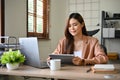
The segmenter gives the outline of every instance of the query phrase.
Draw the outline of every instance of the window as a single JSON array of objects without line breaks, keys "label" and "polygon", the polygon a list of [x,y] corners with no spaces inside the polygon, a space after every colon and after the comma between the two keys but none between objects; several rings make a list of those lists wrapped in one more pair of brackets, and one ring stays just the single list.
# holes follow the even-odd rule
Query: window
[{"label": "window", "polygon": [[41,39],[48,39],[49,37],[49,31],[48,27],[49,23],[49,0],[28,0],[28,9],[27,13],[28,11],[27,15],[28,13],[27,19],[28,17],[27,28],[27,36],[33,37],[37,37]]}]

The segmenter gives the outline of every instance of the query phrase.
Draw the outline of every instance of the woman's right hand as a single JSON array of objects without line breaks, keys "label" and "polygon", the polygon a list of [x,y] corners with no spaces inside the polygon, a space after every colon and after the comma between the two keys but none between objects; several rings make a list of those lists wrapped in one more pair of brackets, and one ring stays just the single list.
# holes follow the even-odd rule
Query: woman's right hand
[{"label": "woman's right hand", "polygon": [[51,62],[49,61],[53,58],[49,57],[47,58],[47,62]]}]

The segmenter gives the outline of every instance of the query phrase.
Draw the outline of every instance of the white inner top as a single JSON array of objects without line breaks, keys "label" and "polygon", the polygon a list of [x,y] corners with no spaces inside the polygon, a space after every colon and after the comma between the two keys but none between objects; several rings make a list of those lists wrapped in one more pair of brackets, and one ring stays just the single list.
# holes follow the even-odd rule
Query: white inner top
[{"label": "white inner top", "polygon": [[81,58],[82,58],[82,50],[78,51],[74,51],[74,54],[77,58],[77,56]]}]

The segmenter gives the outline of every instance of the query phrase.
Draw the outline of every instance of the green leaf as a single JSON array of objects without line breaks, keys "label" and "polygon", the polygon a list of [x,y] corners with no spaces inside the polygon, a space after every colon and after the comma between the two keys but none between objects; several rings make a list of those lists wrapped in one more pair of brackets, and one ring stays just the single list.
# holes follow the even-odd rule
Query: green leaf
[{"label": "green leaf", "polygon": [[12,49],[9,49],[9,51],[3,53],[3,55],[2,55],[0,60],[2,64],[11,63],[23,63],[25,61],[25,57],[20,51],[20,50],[13,51]]}]

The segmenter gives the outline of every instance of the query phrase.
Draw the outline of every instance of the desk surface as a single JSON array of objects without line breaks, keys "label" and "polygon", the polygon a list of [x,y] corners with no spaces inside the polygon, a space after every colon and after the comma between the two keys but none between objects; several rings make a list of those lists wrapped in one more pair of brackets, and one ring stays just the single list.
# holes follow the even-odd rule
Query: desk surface
[{"label": "desk surface", "polygon": [[[106,79],[103,77],[106,75],[113,75],[114,77],[114,80],[120,80],[120,64],[115,64],[115,68],[119,71],[117,74],[102,74],[90,72],[89,73],[85,72],[91,67],[89,66],[65,66],[61,68],[63,69],[56,71],[50,71],[50,69],[40,69],[29,66],[23,65],[18,68],[20,69],[14,70],[8,70],[5,68],[0,68],[0,74],[3,75],[8,75],[23,76],[34,77],[38,77],[53,78],[57,78],[62,79],[60,78],[69,79],[75,79],[73,80],[77,79],[81,79],[88,80],[86,79],[93,80],[102,80]],[[113,80],[113,78],[111,79],[112,80]]]}]

